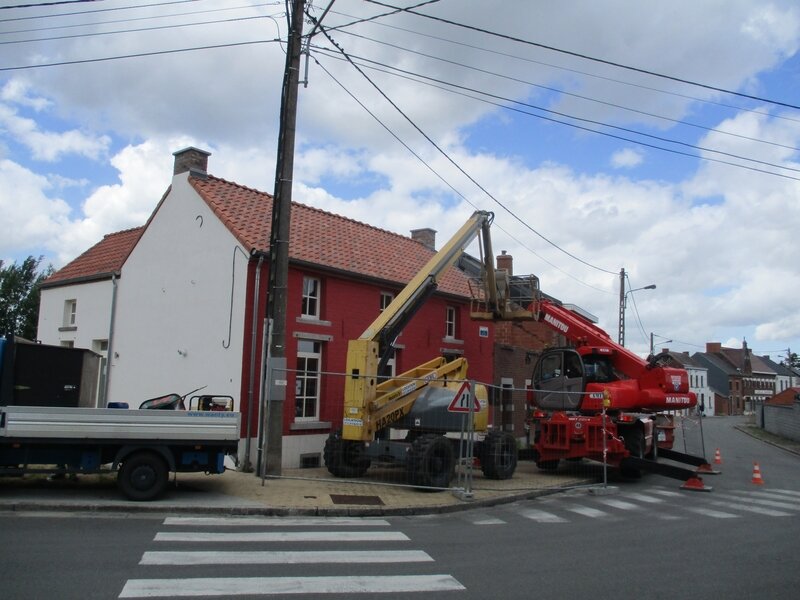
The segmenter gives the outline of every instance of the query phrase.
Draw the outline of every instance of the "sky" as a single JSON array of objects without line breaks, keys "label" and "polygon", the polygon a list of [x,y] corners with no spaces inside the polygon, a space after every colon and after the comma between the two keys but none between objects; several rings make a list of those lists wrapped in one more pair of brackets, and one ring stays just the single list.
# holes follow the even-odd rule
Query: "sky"
[{"label": "sky", "polygon": [[[441,246],[476,210],[494,211],[493,246],[514,256],[514,274],[536,274],[545,292],[594,314],[613,338],[617,337],[621,269],[626,273],[626,346],[647,355],[652,335],[656,350],[703,352],[707,341],[748,348],[777,360],[800,350],[798,231],[800,227],[800,7],[795,0],[718,0],[533,2],[529,0],[380,0],[313,0],[307,11],[321,21],[300,74],[293,200],[399,233],[430,226]],[[45,2],[27,9],[14,6],[36,2],[0,1],[0,261],[20,262],[32,254],[58,269],[110,233],[144,224],[171,182],[173,152],[192,145],[208,151],[210,174],[270,193],[274,190],[277,133],[287,34],[286,3],[241,0]]]}]

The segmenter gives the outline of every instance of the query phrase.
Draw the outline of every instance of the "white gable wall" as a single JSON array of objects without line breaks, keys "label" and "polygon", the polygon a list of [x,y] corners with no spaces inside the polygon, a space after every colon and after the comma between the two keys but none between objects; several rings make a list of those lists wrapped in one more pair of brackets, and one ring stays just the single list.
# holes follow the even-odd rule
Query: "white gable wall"
[{"label": "white gable wall", "polygon": [[[84,348],[97,351],[93,345],[94,341],[108,340],[110,327],[110,319],[113,291],[113,284],[111,279],[99,281],[41,289],[37,337],[43,344],[54,345],[67,345],[71,343],[77,348]],[[65,319],[65,304],[71,300],[76,300],[75,324],[71,326]]]},{"label": "white gable wall", "polygon": [[138,243],[123,266],[117,303],[113,356],[111,360],[109,401],[127,402],[135,409],[145,399],[173,392],[182,395],[205,385],[204,393],[232,395],[238,411],[241,378],[244,311],[248,255],[187,181],[188,172],[174,176],[171,190],[153,216]]}]

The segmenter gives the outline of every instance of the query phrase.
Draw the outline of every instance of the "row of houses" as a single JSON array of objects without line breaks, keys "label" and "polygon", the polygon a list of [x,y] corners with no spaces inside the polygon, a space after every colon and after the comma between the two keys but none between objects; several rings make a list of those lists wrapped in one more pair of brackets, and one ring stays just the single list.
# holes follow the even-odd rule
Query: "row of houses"
[{"label": "row of houses", "polygon": [[689,375],[691,389],[697,394],[698,403],[704,415],[737,415],[758,413],[766,402],[781,394],[785,395],[800,384],[800,372],[775,362],[768,357],[754,355],[744,340],[741,348],[725,347],[716,342],[707,342],[705,352],[698,352],[694,354],[662,351],[670,356],[673,364],[685,368]]},{"label": "row of houses", "polygon": [[[256,438],[263,385],[262,365],[269,272],[268,256],[273,198],[267,194],[208,174],[208,152],[188,147],[174,154],[173,180],[145,225],[111,234],[48,278],[42,285],[38,337],[43,344],[88,348],[102,356],[104,377],[100,384],[99,405],[123,401],[136,408],[145,399],[168,393],[185,393],[205,385],[205,392],[232,396],[243,417],[243,438]],[[325,438],[341,424],[347,341],[358,337],[435,252],[435,229],[417,229],[407,237],[294,202],[292,206],[286,323],[287,395],[284,408],[282,468],[319,465]],[[541,323],[478,323],[469,318],[470,289],[467,273],[455,266],[399,337],[390,367],[397,374],[438,356],[468,358],[471,378],[489,384],[493,424],[523,439],[532,366],[530,355],[544,347],[564,342]],[[505,269],[513,270],[512,257],[504,253],[499,259]]]}]

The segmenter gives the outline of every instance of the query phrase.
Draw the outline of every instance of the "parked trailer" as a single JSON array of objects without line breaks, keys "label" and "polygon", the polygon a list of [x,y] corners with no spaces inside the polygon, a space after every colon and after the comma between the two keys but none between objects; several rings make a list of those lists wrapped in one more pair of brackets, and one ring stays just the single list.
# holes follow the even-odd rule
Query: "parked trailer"
[{"label": "parked trailer", "polygon": [[222,473],[225,469],[224,460],[226,455],[237,456],[240,426],[240,413],[220,411],[144,410],[43,407],[39,406],[0,406],[0,475],[22,475],[32,473],[67,474],[83,474],[117,472],[117,483],[123,494],[131,500],[145,501],[157,498],[165,492],[170,472],[193,472]]}]

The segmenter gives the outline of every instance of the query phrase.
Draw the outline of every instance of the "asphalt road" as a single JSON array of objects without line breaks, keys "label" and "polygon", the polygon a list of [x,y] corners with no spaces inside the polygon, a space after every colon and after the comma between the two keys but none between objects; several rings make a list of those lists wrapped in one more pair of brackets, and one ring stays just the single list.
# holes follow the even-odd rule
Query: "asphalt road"
[{"label": "asphalt road", "polygon": [[[612,479],[616,494],[594,494],[578,490],[512,504],[442,515],[372,519],[250,518],[194,519],[176,516],[0,514],[0,574],[4,598],[42,598],[216,597],[411,598],[607,598],[616,600],[650,598],[796,598],[800,577],[797,561],[797,541],[800,537],[800,457],[751,438],[732,427],[736,421],[718,418],[702,421],[707,456],[720,449],[723,474],[706,478],[715,487],[711,493],[679,491],[678,482],[653,475],[634,481]],[[699,443],[695,425],[684,429],[688,450]],[[760,463],[765,485],[752,484],[753,460]]]}]

